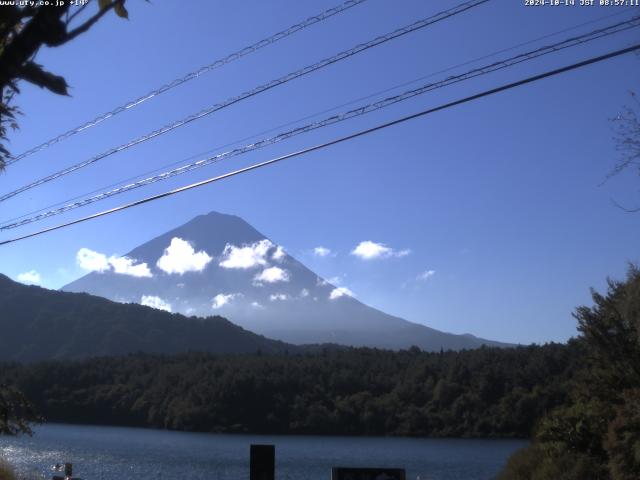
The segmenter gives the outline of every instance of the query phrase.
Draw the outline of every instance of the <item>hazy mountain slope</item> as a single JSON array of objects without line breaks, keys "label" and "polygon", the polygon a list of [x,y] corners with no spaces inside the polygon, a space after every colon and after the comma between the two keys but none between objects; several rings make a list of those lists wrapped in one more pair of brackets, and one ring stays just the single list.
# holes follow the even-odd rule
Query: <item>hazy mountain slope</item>
[{"label": "hazy mountain slope", "polygon": [[[101,272],[93,272],[65,286],[65,291],[86,292],[118,301],[139,302],[146,296],[158,297],[174,311],[201,316],[219,313],[251,331],[292,343],[316,343],[331,342],[347,345],[404,348],[416,345],[427,350],[474,348],[484,344],[498,346],[502,344],[467,335],[448,334],[392,316],[370,307],[347,295],[340,295],[341,291],[318,276],[301,263],[278,248],[275,244],[239,217],[212,212],[195,218],[189,222],[149,241],[125,255],[136,264],[146,263],[150,277],[139,277],[117,273],[112,269]],[[175,239],[189,242],[192,255],[208,255],[212,260],[201,270],[167,274],[166,265],[158,262]],[[256,279],[267,271],[274,273],[275,269],[285,272],[286,278],[270,282]],[[171,256],[167,264],[188,263],[188,254]],[[216,295],[221,296],[217,303],[213,301]]]},{"label": "hazy mountain slope", "polygon": [[120,355],[137,352],[173,353],[191,351],[204,351],[221,353],[268,352],[295,350],[294,346],[271,340],[244,330],[221,317],[213,317],[205,319],[191,318],[138,305],[117,303],[99,297],[83,294],[54,291],[14,282],[5,276],[0,274],[0,360],[31,361],[61,358],[78,358],[107,355]]}]

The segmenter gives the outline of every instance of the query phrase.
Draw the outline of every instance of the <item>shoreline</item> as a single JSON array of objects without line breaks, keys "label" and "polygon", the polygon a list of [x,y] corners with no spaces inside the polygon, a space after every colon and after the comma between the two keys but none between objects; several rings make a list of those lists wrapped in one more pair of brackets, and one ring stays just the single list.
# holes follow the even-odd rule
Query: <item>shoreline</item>
[{"label": "shoreline", "polygon": [[34,435],[38,427],[57,426],[107,428],[144,430],[148,431],[192,434],[215,435],[246,436],[293,437],[301,438],[308,437],[344,438],[401,439],[444,440],[470,440],[487,441],[502,440],[506,441],[513,440],[520,441],[531,440],[531,437],[509,436],[460,436],[456,437],[450,436],[430,436],[408,435],[396,435],[392,434],[384,435],[360,435],[333,433],[284,433],[224,431],[183,430],[150,426],[113,424],[88,423],[56,420],[32,426]]}]

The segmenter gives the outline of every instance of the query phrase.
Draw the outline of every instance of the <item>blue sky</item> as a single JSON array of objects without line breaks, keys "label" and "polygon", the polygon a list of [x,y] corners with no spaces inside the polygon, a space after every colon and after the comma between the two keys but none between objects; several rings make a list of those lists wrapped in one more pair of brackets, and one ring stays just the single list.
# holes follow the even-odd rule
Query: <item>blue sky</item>
[{"label": "blue sky", "polygon": [[[640,58],[630,55],[452,109],[287,162],[151,204],[0,248],[0,271],[14,278],[35,269],[45,287],[58,288],[83,274],[74,259],[80,247],[122,256],[140,243],[211,210],[240,215],[323,277],[336,277],[362,301],[390,313],[446,331],[521,343],[565,340],[575,334],[574,307],[590,302],[589,287],[604,288],[606,276],[623,277],[628,261],[640,261],[640,214],[630,215],[613,206],[611,199],[630,206],[640,204],[638,176],[630,172],[600,185],[617,158],[610,119],[623,109],[640,78]],[[368,51],[232,107],[78,172],[0,204],[2,221],[124,180],[270,129],[514,45],[617,12],[619,7],[525,7],[522,2],[497,0]],[[59,97],[28,85],[22,85],[20,130],[11,136],[11,150],[17,153],[186,73],[334,5],[337,1],[202,2],[128,2],[129,22],[111,15],[87,34],[62,48],[43,50],[37,60],[69,81],[72,98]],[[0,176],[3,193],[206,107],[357,44],[458,3],[370,0],[355,8],[202,77],[14,165]],[[636,30],[427,94],[368,116],[337,125],[40,223],[0,234],[0,240],[205,178],[486,89],[496,85],[637,42],[640,35]],[[349,253],[362,241],[377,242],[410,255],[363,260]],[[535,44],[539,46],[631,16],[634,9]],[[333,253],[322,258],[312,253],[320,245]],[[421,281],[417,277],[428,271],[436,272]]]}]

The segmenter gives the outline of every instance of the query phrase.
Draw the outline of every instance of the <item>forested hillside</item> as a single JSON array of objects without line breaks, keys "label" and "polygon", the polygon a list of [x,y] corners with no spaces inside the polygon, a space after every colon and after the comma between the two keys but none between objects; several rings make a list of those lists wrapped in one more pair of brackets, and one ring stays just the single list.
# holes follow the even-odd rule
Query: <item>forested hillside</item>
[{"label": "forested hillside", "polygon": [[123,304],[90,295],[53,291],[34,286],[26,286],[12,281],[4,275],[0,276],[0,360],[31,361],[60,358],[82,358],[104,355],[121,355],[138,352],[176,353],[191,351],[225,352],[229,353],[250,352],[271,352],[291,350],[295,347],[254,334],[235,325],[221,317],[210,317],[205,319],[191,318],[135,304]]},{"label": "forested hillside", "polygon": [[581,347],[577,342],[567,346],[554,344],[510,349],[488,348],[459,352],[425,353],[416,348],[398,352],[369,349],[336,350],[302,355],[233,355],[187,354],[176,356],[162,356],[142,354],[118,358],[102,358],[79,362],[49,362],[25,366],[4,364],[0,368],[0,382],[16,385],[33,401],[37,409],[51,421],[140,426],[195,431],[319,434],[502,437],[528,437],[537,418],[566,401],[570,384],[581,362]]}]

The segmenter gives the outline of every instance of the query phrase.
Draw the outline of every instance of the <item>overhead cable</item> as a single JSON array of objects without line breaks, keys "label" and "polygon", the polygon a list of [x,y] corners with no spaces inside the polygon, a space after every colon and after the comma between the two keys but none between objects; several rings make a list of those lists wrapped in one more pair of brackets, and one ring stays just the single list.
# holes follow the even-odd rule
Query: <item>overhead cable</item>
[{"label": "overhead cable", "polygon": [[355,46],[347,50],[276,79],[202,110],[160,128],[95,156],[49,175],[0,196],[0,202],[5,201],[23,192],[52,181],[93,164],[114,154],[145,142],[214,113],[241,101],[252,97],[293,80],[350,57],[359,53],[456,15],[487,2],[491,0],[471,0],[432,16],[423,19],[384,35],[375,38],[369,41]]},{"label": "overhead cable", "polygon": [[264,167],[322,149],[418,118],[440,111],[527,84],[574,70],[626,54],[640,50],[640,43],[632,46],[549,71],[510,83],[432,108],[428,109],[406,116],[323,143],[255,164],[201,181],[158,194],[74,220],[36,231],[22,236],[0,241],[0,246],[16,242],[98,218],[164,198]]},{"label": "overhead cable", "polygon": [[7,160],[5,164],[9,165],[54,145],[117,115],[133,108],[145,102],[213,70],[223,66],[288,37],[308,27],[332,17],[368,0],[348,0],[342,4],[324,11],[260,41],[241,49],[161,86],[135,99],[121,105],[59,135],[31,148],[26,151]]},{"label": "overhead cable", "polygon": [[292,137],[376,111],[428,92],[525,62],[568,48],[573,47],[640,26],[640,16],[624,21],[549,45],[545,46],[456,75],[448,77],[440,81],[426,84],[399,94],[343,112],[315,122],[309,123],[271,137],[221,153],[124,185],[36,215],[0,225],[0,230],[6,230],[15,228],[61,214],[147,185],[166,180],[185,173],[286,140]]}]

